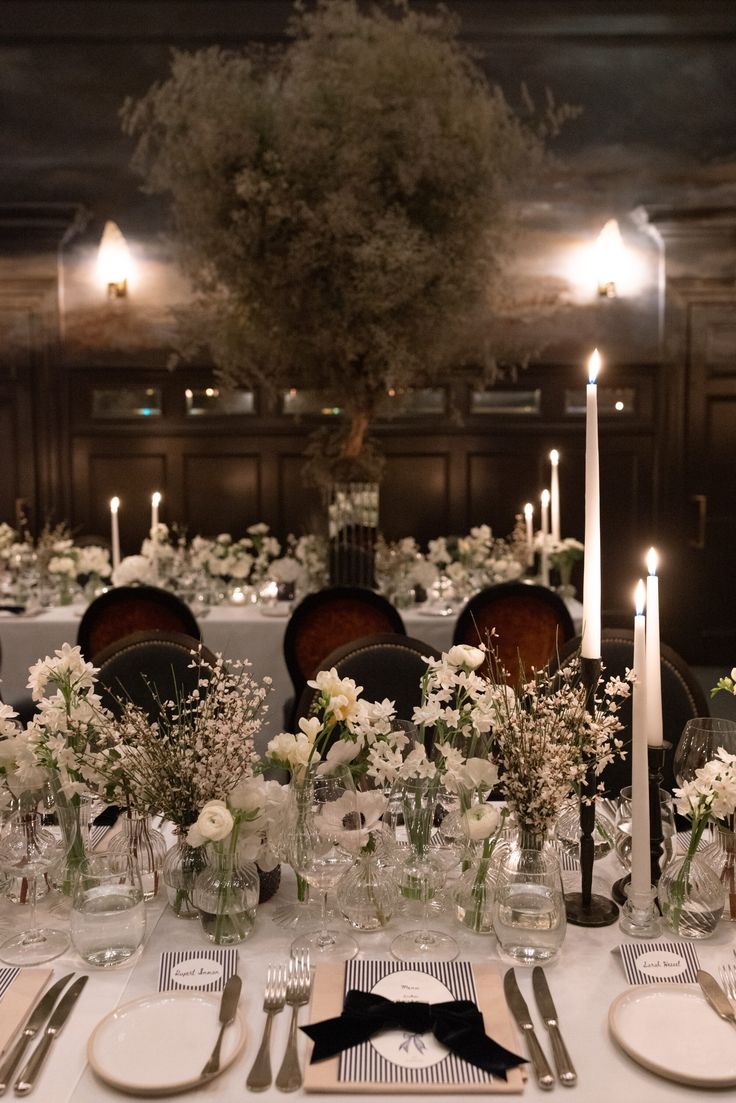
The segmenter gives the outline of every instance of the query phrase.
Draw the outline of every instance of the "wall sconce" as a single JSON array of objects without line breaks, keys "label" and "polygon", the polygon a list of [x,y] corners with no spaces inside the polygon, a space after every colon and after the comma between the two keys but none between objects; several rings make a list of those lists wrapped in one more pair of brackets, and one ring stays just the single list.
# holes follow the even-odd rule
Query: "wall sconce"
[{"label": "wall sconce", "polygon": [[98,250],[97,265],[98,275],[110,299],[123,298],[127,296],[131,265],[130,253],[125,238],[115,222],[106,221]]},{"label": "wall sconce", "polygon": [[625,248],[617,220],[611,219],[604,226],[597,239],[594,252],[598,292],[599,297],[612,298],[617,297],[617,284],[620,288],[621,279],[625,265]]}]

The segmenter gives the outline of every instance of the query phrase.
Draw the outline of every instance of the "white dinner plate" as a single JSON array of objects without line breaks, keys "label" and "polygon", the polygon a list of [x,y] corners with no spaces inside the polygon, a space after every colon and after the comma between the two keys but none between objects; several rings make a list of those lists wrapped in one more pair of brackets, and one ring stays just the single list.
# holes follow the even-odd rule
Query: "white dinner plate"
[{"label": "white dinner plate", "polygon": [[662,1077],[680,1083],[699,1087],[716,1088],[736,1085],[736,1037],[733,1026],[721,1019],[709,1005],[700,989],[693,985],[663,983],[649,986],[636,986],[622,993],[610,1006],[608,1019],[610,1032],[621,1048],[639,1064]]},{"label": "white dinner plate", "polygon": [[[87,1050],[88,1061],[95,1074],[108,1085],[127,1093],[142,1096],[161,1096],[183,1091],[195,1085],[216,1041],[219,1028],[218,1016],[221,997],[219,993],[198,993],[172,991],[141,998],[116,1009],[100,1022],[89,1039]],[[234,1022],[226,1028],[222,1044],[221,1071],[233,1062],[242,1050],[246,1037],[244,1022],[239,1012]]]}]

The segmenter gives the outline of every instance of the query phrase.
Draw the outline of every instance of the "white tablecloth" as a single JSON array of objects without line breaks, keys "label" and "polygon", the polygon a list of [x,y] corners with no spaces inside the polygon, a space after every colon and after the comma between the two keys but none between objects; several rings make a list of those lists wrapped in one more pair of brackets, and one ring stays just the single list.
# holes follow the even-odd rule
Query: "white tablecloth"
[{"label": "white tablecloth", "polygon": [[[258,606],[216,606],[201,621],[203,641],[212,650],[229,657],[250,660],[254,676],[259,679],[269,675],[274,682],[269,704],[269,719],[257,740],[257,749],[262,750],[268,740],[282,727],[284,702],[294,693],[283,655],[283,637],[287,618],[264,616]],[[28,668],[39,659],[51,654],[65,642],[76,643],[82,609],[74,606],[49,609],[35,617],[0,617],[0,643],[2,647],[1,689],[4,700],[13,703],[27,694]],[[446,649],[451,643],[456,617],[428,616],[418,608],[401,611],[407,634],[441,650]],[[581,624],[582,606],[575,599],[568,604],[577,630]]]},{"label": "white tablecloth", "polygon": [[[596,930],[568,927],[560,959],[546,969],[566,1041],[579,1075],[578,1087],[569,1097],[579,1103],[670,1103],[674,1100],[713,1100],[713,1093],[670,1083],[643,1069],[621,1052],[608,1034],[607,1015],[612,999],[628,988],[618,954],[610,951],[627,939],[616,925]],[[196,921],[180,921],[155,901],[148,905],[150,936],[142,956],[133,968],[93,974],[65,1030],[55,1043],[51,1058],[33,1096],[40,1103],[103,1103],[124,1098],[98,1082],[85,1066],[85,1043],[96,1023],[117,1005],[156,992],[160,954],[165,950],[197,949],[208,945]],[[293,894],[293,880],[287,870],[280,895],[259,910],[255,931],[239,950],[243,992],[240,1011],[246,1016],[248,1035],[246,1049],[231,1068],[206,1087],[180,1098],[237,1103],[248,1097],[244,1084],[259,1043],[263,1024],[261,1005],[267,963],[285,960],[291,938],[271,920],[271,913],[283,894]],[[498,959],[494,937],[472,935],[449,920],[437,920],[459,939],[461,959],[495,963],[502,975],[508,967]],[[696,945],[702,967],[717,975],[718,965],[731,961],[736,926],[722,920],[715,937]],[[383,933],[359,936],[363,958],[386,958],[393,935],[408,923],[394,919]],[[532,997],[530,971],[517,967],[516,973],[536,1024],[541,1042],[551,1060],[550,1046]],[[276,1016],[272,1041],[272,1064],[278,1069],[286,1040],[290,1012]],[[56,979],[70,970],[80,971],[80,961],[70,952],[52,963]],[[525,1097],[548,1098],[532,1077],[526,1086]],[[621,872],[610,855],[603,864],[610,879]],[[284,1098],[273,1088],[260,1096],[269,1102]],[[377,1097],[396,1103],[408,1097],[390,1094]],[[10,905],[2,902],[0,909],[6,919]],[[566,1090],[556,1084],[556,1094],[567,1096]],[[307,1022],[307,1012],[303,1009],[300,1022]],[[519,1052],[525,1053],[524,1042],[519,1040]]]}]

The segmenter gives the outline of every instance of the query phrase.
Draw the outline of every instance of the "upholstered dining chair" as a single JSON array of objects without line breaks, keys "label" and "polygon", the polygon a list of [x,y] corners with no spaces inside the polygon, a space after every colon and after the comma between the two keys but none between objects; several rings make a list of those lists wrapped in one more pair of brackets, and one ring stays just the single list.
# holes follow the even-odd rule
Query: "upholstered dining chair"
[{"label": "upholstered dining chair", "polygon": [[[425,657],[440,658],[440,651],[415,638],[393,633],[383,633],[360,638],[337,648],[324,658],[320,668],[329,669],[334,668],[340,678],[352,678],[363,690],[362,696],[368,700],[382,700],[386,698],[394,701],[397,719],[411,720],[414,708],[421,703],[421,680],[426,668]],[[295,725],[301,717],[307,717],[313,713],[319,694],[313,687],[305,686],[297,703],[294,718]]]},{"label": "upholstered dining chair", "polygon": [[201,633],[195,617],[187,605],[172,593],[154,586],[120,586],[107,591],[92,601],[85,611],[80,622],[77,641],[86,659],[96,662],[99,653],[118,640],[134,632],[156,630],[168,632],[179,632],[196,639],[201,639]]},{"label": "upholstered dining chair", "polygon": [[[664,740],[670,745],[666,750],[662,788],[671,791],[676,784],[673,772],[674,753],[686,722],[693,717],[705,717],[710,715],[709,705],[703,689],[685,660],[670,647],[663,643],[660,646],[660,657]],[[615,676],[623,678],[633,666],[633,630],[610,628],[602,630],[601,646],[603,669],[603,681]],[[625,758],[618,758],[604,769],[601,778],[608,796],[617,796],[621,788],[631,784],[631,728],[632,720],[631,697],[622,702],[618,716],[624,728],[618,736],[623,742],[626,753]],[[581,643],[580,637],[575,637],[560,652],[559,662],[562,669],[578,651]]]},{"label": "upholstered dining chair", "polygon": [[187,695],[197,686],[199,657],[207,665],[215,664],[215,656],[194,637],[181,633],[152,630],[136,632],[116,641],[97,655],[96,660],[99,669],[98,686],[103,705],[115,713],[119,710],[119,701],[129,701],[143,709],[151,720],[155,720],[160,710],[160,703]]},{"label": "upholstered dining chair", "polygon": [[283,645],[285,662],[295,690],[295,700],[298,701],[307,680],[324,665],[325,658],[337,648],[361,637],[383,633],[391,633],[406,636],[406,631],[400,614],[386,598],[368,589],[357,587],[328,587],[305,597],[294,610],[285,630]]},{"label": "upholstered dining chair", "polygon": [[[459,615],[454,632],[453,643],[477,644],[488,642],[494,629],[496,633],[492,641],[497,657],[497,662],[506,673],[506,680],[511,685],[517,685],[524,671],[542,668],[553,659],[565,643],[576,634],[569,611],[560,597],[547,587],[519,582],[508,582],[489,587],[479,592],[470,599]],[[498,668],[493,672],[498,676]]]}]

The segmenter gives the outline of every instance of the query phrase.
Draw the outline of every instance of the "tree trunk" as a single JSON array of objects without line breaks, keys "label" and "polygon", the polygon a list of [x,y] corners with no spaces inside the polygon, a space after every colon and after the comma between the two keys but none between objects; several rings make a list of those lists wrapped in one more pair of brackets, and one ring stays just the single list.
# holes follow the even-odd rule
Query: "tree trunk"
[{"label": "tree trunk", "polygon": [[363,449],[365,438],[369,425],[369,415],[363,411],[351,411],[350,416],[351,417],[349,430],[344,442],[342,451],[345,458],[354,458],[360,455]]}]

